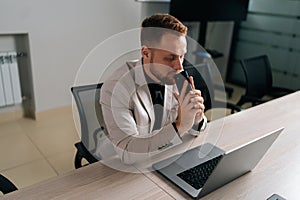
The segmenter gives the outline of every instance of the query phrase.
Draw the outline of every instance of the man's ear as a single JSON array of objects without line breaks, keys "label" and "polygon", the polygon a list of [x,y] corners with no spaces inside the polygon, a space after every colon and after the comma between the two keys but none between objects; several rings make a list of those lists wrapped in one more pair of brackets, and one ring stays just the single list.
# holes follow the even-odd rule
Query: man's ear
[{"label": "man's ear", "polygon": [[143,45],[141,51],[142,56],[144,59],[148,59],[149,58],[151,53],[149,48],[147,46]]}]

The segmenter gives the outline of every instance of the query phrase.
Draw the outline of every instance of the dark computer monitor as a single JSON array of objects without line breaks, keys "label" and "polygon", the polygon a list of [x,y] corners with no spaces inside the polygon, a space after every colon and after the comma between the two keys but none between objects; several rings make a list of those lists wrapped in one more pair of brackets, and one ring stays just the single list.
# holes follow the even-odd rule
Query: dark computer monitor
[{"label": "dark computer monitor", "polygon": [[182,21],[198,21],[202,22],[215,21],[241,21],[246,19],[248,8],[249,0],[171,0],[170,7],[170,14],[176,17]]},{"label": "dark computer monitor", "polygon": [[[182,21],[196,21],[201,22],[200,27],[198,39],[198,43],[202,45],[205,49],[205,44],[207,25],[208,22],[217,21],[230,21],[239,22],[247,19],[248,8],[249,0],[171,0],[170,5],[170,11],[169,9],[170,14]],[[222,56],[222,53],[217,52],[213,50],[206,49],[212,56],[214,58]]]}]

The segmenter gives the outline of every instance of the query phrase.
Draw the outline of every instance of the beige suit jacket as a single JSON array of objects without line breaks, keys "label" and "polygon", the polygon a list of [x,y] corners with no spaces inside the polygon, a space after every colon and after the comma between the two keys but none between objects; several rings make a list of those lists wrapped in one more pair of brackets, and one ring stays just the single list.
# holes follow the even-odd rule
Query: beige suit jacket
[{"label": "beige suit jacket", "polygon": [[102,124],[105,128],[108,137],[113,144],[115,149],[122,161],[128,164],[131,164],[144,159],[163,150],[170,148],[175,145],[182,143],[181,138],[171,123],[176,121],[178,105],[173,93],[178,91],[176,85],[166,85],[165,88],[164,105],[161,129],[153,131],[154,121],[154,111],[151,97],[143,71],[141,61],[132,61],[127,63],[112,74],[109,79],[105,81],[101,89],[100,100],[104,122]]}]

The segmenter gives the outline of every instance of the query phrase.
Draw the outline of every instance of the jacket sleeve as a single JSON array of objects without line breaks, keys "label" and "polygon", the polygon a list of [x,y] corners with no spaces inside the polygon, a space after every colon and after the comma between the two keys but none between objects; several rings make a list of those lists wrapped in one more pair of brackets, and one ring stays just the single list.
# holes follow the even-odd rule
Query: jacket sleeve
[{"label": "jacket sleeve", "polygon": [[207,118],[204,114],[203,119],[200,123],[196,128],[191,128],[193,129],[189,130],[189,133],[194,136],[198,136],[202,131],[204,131],[207,125]]},{"label": "jacket sleeve", "polygon": [[132,164],[146,159],[153,155],[170,148],[182,142],[181,138],[174,128],[171,122],[170,123],[158,130],[145,134],[141,134],[138,130],[149,129],[149,124],[137,124],[136,117],[134,114],[134,105],[131,100],[133,95],[129,92],[127,83],[116,86],[116,81],[108,81],[102,86],[100,100],[104,122],[104,126],[116,152],[124,163],[128,164]]}]

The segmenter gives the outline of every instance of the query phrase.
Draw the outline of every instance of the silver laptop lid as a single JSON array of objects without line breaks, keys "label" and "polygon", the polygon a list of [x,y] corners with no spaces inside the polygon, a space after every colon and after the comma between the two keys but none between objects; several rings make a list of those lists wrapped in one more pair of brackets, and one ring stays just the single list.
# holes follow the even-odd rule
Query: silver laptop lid
[{"label": "silver laptop lid", "polygon": [[[216,146],[212,147],[212,144],[204,144],[188,151],[181,156],[174,156],[159,162],[153,165],[153,168],[176,185],[185,192],[194,198],[199,198],[235,179],[252,170],[257,164],[282,131],[285,128],[280,128],[249,142],[227,152],[226,153],[217,147]],[[179,177],[178,174],[187,170],[217,156],[224,154],[202,188],[196,189]],[[207,156],[197,159],[201,148],[201,146],[212,150]]]},{"label": "silver laptop lid", "polygon": [[200,192],[199,197],[201,197],[218,188],[230,182],[252,170],[258,163],[266,153],[267,151],[274,142],[279,135],[283,130],[285,128],[280,128],[273,131],[261,137],[255,139],[251,141],[225,153],[224,157],[220,161],[215,169],[209,177],[207,181]]}]

